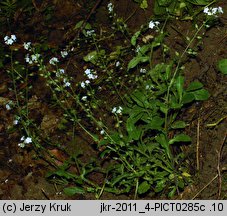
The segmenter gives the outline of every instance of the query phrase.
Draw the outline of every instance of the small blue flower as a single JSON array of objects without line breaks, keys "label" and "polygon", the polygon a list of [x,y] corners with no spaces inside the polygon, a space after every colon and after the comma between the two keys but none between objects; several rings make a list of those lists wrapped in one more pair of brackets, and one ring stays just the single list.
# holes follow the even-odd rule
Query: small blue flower
[{"label": "small blue flower", "polygon": [[15,35],[11,35],[9,38],[9,36],[5,36],[4,38],[5,44],[10,45],[12,45],[15,41],[16,43],[16,36]]},{"label": "small blue flower", "polygon": [[64,51],[61,51],[61,55],[64,59],[68,54],[68,53],[65,49]]},{"label": "small blue flower", "polygon": [[49,62],[50,64],[54,65],[59,62],[58,58],[54,57],[50,59]]}]

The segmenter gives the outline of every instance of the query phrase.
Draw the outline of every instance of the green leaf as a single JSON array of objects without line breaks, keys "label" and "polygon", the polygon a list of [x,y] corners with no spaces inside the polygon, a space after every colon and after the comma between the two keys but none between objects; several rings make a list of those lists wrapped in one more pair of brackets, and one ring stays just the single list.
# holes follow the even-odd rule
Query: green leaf
[{"label": "green leaf", "polygon": [[84,20],[79,21],[77,24],[76,24],[74,28],[77,29],[81,27],[84,22]]},{"label": "green leaf", "polygon": [[[151,77],[153,81],[157,83],[158,82],[159,82],[158,79],[160,79],[164,81],[166,80],[166,77],[164,73],[166,73],[166,68],[170,65],[163,64],[165,63],[162,63],[155,65],[155,67],[151,69],[153,70],[148,71],[148,73]],[[159,86],[163,86],[162,85],[160,82],[159,85]],[[164,86],[165,84],[163,82]]]},{"label": "green leaf", "polygon": [[113,132],[115,133],[111,134],[111,141],[112,139],[115,143],[119,143],[121,140],[120,136],[118,135],[121,135],[117,132]]},{"label": "green leaf", "polygon": [[175,196],[176,191],[176,187],[174,186],[172,190],[168,193],[168,197],[171,198],[173,198],[174,194]]},{"label": "green leaf", "polygon": [[59,177],[65,177],[63,178],[69,179],[77,177],[77,176],[68,172],[64,170],[59,169],[59,171],[58,169],[55,173],[55,175],[61,176]]},{"label": "green leaf", "polygon": [[139,109],[143,108],[143,110],[141,111],[146,112],[145,108],[146,110],[149,106],[150,108],[150,104],[148,100],[147,101],[148,97],[146,94],[146,92],[141,91],[137,90],[132,93],[134,94],[131,94],[131,98],[136,102],[138,106],[134,106],[137,107],[134,109]]},{"label": "green leaf", "polygon": [[155,1],[154,4],[154,11],[155,15],[159,15],[158,16],[162,15],[166,13],[166,8],[165,7],[161,7],[158,3],[158,1]]},{"label": "green leaf", "polygon": [[168,144],[167,139],[166,141],[166,136],[163,134],[159,134],[159,135],[155,137],[155,139],[160,145],[161,143],[161,146],[165,148]]},{"label": "green leaf", "polygon": [[149,44],[145,45],[144,45],[141,47],[140,48],[138,52],[138,56],[146,56],[144,55],[148,52],[147,51],[151,49],[151,45]]},{"label": "green leaf", "polygon": [[155,174],[154,180],[156,181],[157,180],[161,180],[167,178],[167,177],[169,174],[169,172],[165,171],[159,171],[155,173]]},{"label": "green leaf", "polygon": [[120,182],[124,179],[128,179],[126,178],[130,177],[130,174],[126,172],[127,173],[120,174],[116,176],[116,177],[111,180],[111,185],[112,187],[116,184]]},{"label": "green leaf", "polygon": [[143,181],[139,186],[138,189],[138,194],[143,194],[147,192],[150,188],[151,187],[149,183],[147,181]]},{"label": "green leaf", "polygon": [[159,134],[159,135],[155,137],[155,139],[162,147],[165,151],[165,152],[170,160],[171,157],[171,154],[169,146],[166,135],[164,134]]},{"label": "green leaf", "polygon": [[166,180],[164,179],[159,181],[158,180],[156,187],[155,186],[155,191],[156,193],[160,192],[165,188],[166,184]]},{"label": "green leaf", "polygon": [[110,61],[111,60],[118,60],[120,55],[121,55],[122,51],[122,46],[116,46],[113,52],[111,52],[108,56]]},{"label": "green leaf", "polygon": [[176,135],[173,139],[169,140],[169,144],[172,144],[176,142],[191,142],[191,140],[190,136],[187,135],[182,133],[183,134],[180,134]]},{"label": "green leaf", "polygon": [[171,4],[172,0],[157,0],[157,1],[160,6],[164,6],[167,7]]},{"label": "green leaf", "polygon": [[[182,106],[182,104],[180,103],[175,102],[177,101],[171,100],[170,101],[170,108],[175,109],[180,109]],[[173,97],[172,96],[172,98],[173,98]]]},{"label": "green leaf", "polygon": [[131,44],[134,46],[136,45],[137,38],[138,38],[141,32],[142,31],[138,31],[132,36],[131,40]]},{"label": "green leaf", "polygon": [[149,129],[153,129],[154,131],[154,129],[158,130],[161,129],[162,124],[163,126],[164,120],[164,119],[160,117],[156,116],[155,116],[147,126]]},{"label": "green leaf", "polygon": [[144,107],[144,102],[146,101],[146,97],[143,92],[139,91],[140,90],[136,90],[130,95],[133,100],[141,107]]},{"label": "green leaf", "polygon": [[192,4],[196,5],[200,5],[201,6],[209,4],[209,3],[213,1],[211,0],[186,0]]},{"label": "green leaf", "polygon": [[147,0],[142,0],[141,4],[140,5],[141,9],[146,9],[148,6]]},{"label": "green leaf", "polygon": [[109,148],[105,150],[100,153],[99,157],[102,159],[107,155],[109,155],[111,151]]},{"label": "green leaf", "polygon": [[101,147],[101,146],[109,144],[109,140],[107,139],[102,139],[98,142],[98,146]]},{"label": "green leaf", "polygon": [[[79,21],[75,26],[74,29],[76,29],[81,28],[84,23],[84,20]],[[85,24],[85,29],[91,29],[91,25],[88,23]]]},{"label": "green leaf", "polygon": [[84,61],[89,62],[93,63],[91,64],[96,64],[99,59],[100,58],[105,55],[105,50],[101,49],[103,50],[100,50],[98,53],[96,50],[92,51],[89,53],[84,57],[83,56]]},{"label": "green leaf", "polygon": [[227,59],[223,59],[218,62],[218,67],[221,72],[222,73],[226,75],[227,73]]},{"label": "green leaf", "polygon": [[97,51],[95,51],[97,50],[93,51],[89,53],[84,57],[83,56],[84,61],[88,62],[92,62],[93,60],[97,58]]},{"label": "green leaf", "polygon": [[197,81],[190,83],[187,89],[185,90],[189,92],[190,91],[194,91],[202,88],[203,86],[204,85],[200,82]]},{"label": "green leaf", "polygon": [[76,194],[81,194],[85,193],[85,190],[81,187],[66,187],[68,188],[64,188],[64,190],[63,190],[66,195],[71,196],[75,195]]},{"label": "green leaf", "polygon": [[139,114],[135,116],[133,115],[132,115],[127,119],[126,124],[127,131],[129,135],[130,139],[138,140],[139,139],[142,132],[142,128],[140,127],[136,127],[135,125],[138,120],[143,116],[143,113],[139,113]]},{"label": "green leaf", "polygon": [[159,35],[156,37],[155,37],[153,42],[152,43],[152,48],[154,48],[158,47],[162,44],[163,40],[166,35],[165,34],[161,34]]},{"label": "green leaf", "polygon": [[144,56],[137,56],[135,57],[129,62],[127,70],[129,70],[135,67],[140,63],[144,63],[149,61],[149,57],[147,56],[142,57]]},{"label": "green leaf", "polygon": [[195,100],[195,97],[193,93],[189,92],[188,92],[184,94],[182,99],[182,103],[185,104],[189,103]]},{"label": "green leaf", "polygon": [[166,68],[165,73],[166,71],[165,76],[165,80],[169,80],[171,73],[172,68],[172,64],[170,64],[166,66]]},{"label": "green leaf", "polygon": [[209,97],[210,96],[208,91],[204,89],[202,89],[192,92],[196,100],[207,100]]},{"label": "green leaf", "polygon": [[175,121],[171,126],[172,129],[181,129],[186,127],[186,123],[183,121]]},{"label": "green leaf", "polygon": [[183,76],[178,76],[176,79],[176,86],[179,98],[179,101],[183,100],[182,99],[183,92],[184,78]]},{"label": "green leaf", "polygon": [[167,113],[169,109],[167,105],[163,103],[161,103],[159,104],[160,110],[160,111],[164,113],[164,114],[168,114]]}]

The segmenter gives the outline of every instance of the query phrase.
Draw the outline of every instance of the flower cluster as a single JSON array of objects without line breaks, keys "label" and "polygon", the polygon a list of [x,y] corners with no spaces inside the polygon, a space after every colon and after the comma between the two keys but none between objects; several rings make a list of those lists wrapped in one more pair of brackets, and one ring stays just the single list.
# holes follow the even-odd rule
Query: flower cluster
[{"label": "flower cluster", "polygon": [[10,107],[14,105],[12,101],[9,101],[5,106],[5,107],[7,110],[11,110],[12,108],[13,107]]},{"label": "flower cluster", "polygon": [[55,64],[59,62],[58,58],[54,57],[52,57],[49,61],[50,64],[53,65],[57,65]]},{"label": "flower cluster", "polygon": [[22,148],[24,148],[26,144],[28,144],[32,143],[32,138],[30,137],[25,138],[23,135],[20,140],[20,141],[24,141],[18,144],[18,146]]},{"label": "flower cluster", "polygon": [[120,62],[118,60],[115,65],[117,67],[121,66],[120,65]]},{"label": "flower cluster", "polygon": [[91,69],[87,69],[86,68],[85,73],[89,80],[90,79],[96,79],[98,77],[95,72],[94,73]]},{"label": "flower cluster", "polygon": [[82,81],[81,83],[81,87],[84,88],[88,85],[90,84],[90,80],[85,80],[87,81]]},{"label": "flower cluster", "polygon": [[123,109],[120,105],[119,107],[115,107],[112,109],[112,113],[117,114],[121,114]]},{"label": "flower cluster", "polygon": [[61,54],[62,58],[66,58],[64,57],[68,56],[68,52],[66,50],[62,50],[64,51],[61,51]]},{"label": "flower cluster", "polygon": [[80,99],[83,101],[87,101],[87,96],[84,96]]},{"label": "flower cluster", "polygon": [[62,79],[64,84],[63,85],[64,87],[68,87],[72,85],[71,84],[69,81],[69,77],[68,79],[67,75],[65,75],[65,70],[61,68],[59,69],[57,69],[56,73],[56,77],[61,78],[61,81]]},{"label": "flower cluster", "polygon": [[96,78],[98,77],[96,73],[97,72],[90,70],[92,69],[86,69],[85,72],[84,72],[88,79],[89,80],[82,81],[81,83],[81,87],[84,88],[89,84],[90,84],[90,80],[98,79]]},{"label": "flower cluster", "polygon": [[139,53],[141,48],[139,45],[138,45],[135,51],[137,53]]},{"label": "flower cluster", "polygon": [[25,61],[30,64],[37,63],[38,63],[39,57],[40,59],[40,54],[37,53],[35,54],[30,55],[28,53],[25,57]]},{"label": "flower cluster", "polygon": [[63,69],[58,69],[56,73],[56,76],[59,77],[60,77],[65,74],[65,70]]},{"label": "flower cluster", "polygon": [[23,46],[25,50],[29,50],[30,52],[31,48],[31,42],[25,42],[24,41]]},{"label": "flower cluster", "polygon": [[[33,54],[26,54],[25,59],[25,61],[29,64],[31,64],[38,63],[40,59],[41,55],[37,53],[33,52]],[[24,49],[30,51],[34,51],[34,47],[33,49],[31,45],[33,44],[30,42],[24,42],[23,45]]]},{"label": "flower cluster", "polygon": [[11,108],[9,104],[5,104],[7,105],[5,106],[7,110],[11,110]]},{"label": "flower cluster", "polygon": [[16,116],[14,121],[13,122],[14,125],[17,125],[19,123],[20,117],[18,116]]},{"label": "flower cluster", "polygon": [[9,36],[5,36],[4,38],[5,44],[10,45],[12,45],[15,41],[16,43],[16,36],[15,35],[11,35],[9,38]]},{"label": "flower cluster", "polygon": [[223,14],[223,10],[222,7],[218,6],[220,7],[215,8],[211,8],[205,7],[203,11],[203,12],[209,16],[214,16],[218,14]]},{"label": "flower cluster", "polygon": [[109,13],[111,13],[113,12],[113,5],[110,1],[110,4],[109,2],[107,6]]},{"label": "flower cluster", "polygon": [[161,23],[157,21],[152,21],[152,19],[149,23],[149,27],[150,29],[154,29],[156,27]]},{"label": "flower cluster", "polygon": [[144,74],[148,71],[144,68],[141,68],[140,71],[140,73]]},{"label": "flower cluster", "polygon": [[86,36],[90,37],[94,35],[95,35],[95,30],[87,30],[86,32]]},{"label": "flower cluster", "polygon": [[72,84],[67,80],[69,79],[65,78],[63,79],[64,87],[68,87]]}]

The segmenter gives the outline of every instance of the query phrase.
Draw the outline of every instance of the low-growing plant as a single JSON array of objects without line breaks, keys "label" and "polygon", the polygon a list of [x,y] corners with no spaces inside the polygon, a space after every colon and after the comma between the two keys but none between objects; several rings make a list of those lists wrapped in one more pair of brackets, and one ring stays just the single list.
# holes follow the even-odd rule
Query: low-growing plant
[{"label": "low-growing plant", "polygon": [[[101,41],[92,29],[90,24],[85,25],[81,35],[87,42],[94,44],[93,48],[82,58],[86,64],[84,75],[85,80],[77,83],[66,72],[60,65],[61,60],[66,59],[71,50],[61,50],[57,57],[51,57],[48,62],[42,52],[42,47],[38,47],[29,42],[22,44],[26,52],[25,63],[18,63],[13,61],[13,54],[15,49],[12,44],[16,42],[16,35],[6,36],[4,39],[6,44],[11,46],[11,53],[6,57],[11,59],[11,67],[8,71],[12,80],[12,90],[16,96],[14,105],[17,111],[16,125],[20,124],[23,135],[18,146],[25,148],[32,143],[37,151],[43,151],[51,145],[64,150],[60,143],[52,143],[50,137],[43,137],[38,126],[30,115],[29,94],[31,87],[30,79],[35,75],[26,68],[34,66],[38,68],[38,76],[44,78],[47,88],[52,92],[51,101],[62,110],[63,117],[58,129],[66,130],[65,124],[69,122],[74,126],[78,125],[96,143],[100,158],[92,159],[87,163],[81,162],[80,157],[83,152],[74,153],[60,165],[55,164],[53,157],[50,152],[49,162],[57,168],[53,172],[47,173],[47,178],[58,183],[65,185],[65,193],[69,195],[88,192],[95,193],[96,198],[100,198],[104,191],[119,194],[128,194],[134,192],[134,199],[141,195],[148,194],[154,195],[161,194],[166,194],[171,198],[191,182],[191,177],[185,162],[185,157],[182,152],[177,154],[173,152],[172,146],[179,146],[192,140],[184,131],[187,126],[187,122],[180,120],[181,110],[193,102],[207,100],[210,95],[201,82],[195,81],[185,86],[183,59],[191,55],[192,45],[197,39],[201,40],[202,30],[210,26],[211,21],[216,13],[221,13],[221,7],[214,11],[205,7],[206,20],[200,26],[196,26],[195,33],[188,39],[188,43],[185,49],[181,54],[177,52],[167,60],[154,64],[153,55],[157,49],[162,48],[164,57],[170,48],[165,43],[166,34],[164,31],[167,20],[160,29],[161,22],[152,20],[131,36],[127,47],[117,46],[110,54],[98,43]],[[106,105],[108,109],[107,115],[112,116],[116,124],[109,127],[102,118],[96,114],[97,110],[102,110],[103,100],[95,95],[104,87],[108,87],[119,99],[120,105],[113,107]],[[100,173],[104,176],[102,184],[95,183],[88,177],[92,173]],[[120,27],[114,30],[121,32],[125,37],[126,27],[122,21]],[[112,19],[118,19],[113,13],[113,6],[107,5]],[[122,79],[113,72],[120,64]],[[220,71],[225,71],[226,62],[222,60],[219,64]],[[134,57],[129,62],[126,58],[128,53],[133,53]],[[121,93],[117,86],[124,86],[127,93]],[[76,167],[76,173],[68,171],[71,166]],[[99,160],[108,162],[106,166],[102,166]],[[78,22],[76,28],[81,28],[82,22]],[[133,85],[126,85],[130,78]],[[77,42],[80,43],[81,37],[75,43],[75,50]],[[102,71],[104,77],[99,77]],[[22,64],[28,64],[25,68]],[[8,107],[14,107],[8,103]],[[88,128],[86,121],[90,123]],[[74,183],[74,186],[67,186]]]}]

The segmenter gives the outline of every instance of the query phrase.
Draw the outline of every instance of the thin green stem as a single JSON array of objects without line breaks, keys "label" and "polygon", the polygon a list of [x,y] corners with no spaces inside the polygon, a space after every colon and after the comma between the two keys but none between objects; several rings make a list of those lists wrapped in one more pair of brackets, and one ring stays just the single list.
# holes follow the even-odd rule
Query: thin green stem
[{"label": "thin green stem", "polygon": [[185,55],[188,50],[195,39],[204,26],[205,26],[206,22],[204,22],[196,32],[192,38],[183,52],[179,58],[177,65],[175,69],[171,80],[168,86],[167,91],[166,100],[166,104],[168,108],[165,114],[165,129],[167,132],[168,128],[168,119],[169,107],[170,91],[174,83],[176,75],[177,75],[182,59]]}]

